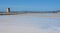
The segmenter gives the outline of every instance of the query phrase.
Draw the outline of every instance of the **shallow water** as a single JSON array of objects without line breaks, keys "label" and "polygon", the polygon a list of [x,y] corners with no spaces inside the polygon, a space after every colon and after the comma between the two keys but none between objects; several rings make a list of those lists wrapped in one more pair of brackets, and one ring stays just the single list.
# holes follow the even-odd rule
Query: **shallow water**
[{"label": "shallow water", "polygon": [[[10,15],[0,16],[0,33],[60,33],[60,18],[57,17],[56,18],[52,18],[48,17],[49,18],[41,17],[40,16],[47,16],[45,17],[50,16],[59,16],[60,17],[60,15],[56,14],[21,14],[19,15]],[[38,16],[39,16],[39,17],[38,17]]]}]

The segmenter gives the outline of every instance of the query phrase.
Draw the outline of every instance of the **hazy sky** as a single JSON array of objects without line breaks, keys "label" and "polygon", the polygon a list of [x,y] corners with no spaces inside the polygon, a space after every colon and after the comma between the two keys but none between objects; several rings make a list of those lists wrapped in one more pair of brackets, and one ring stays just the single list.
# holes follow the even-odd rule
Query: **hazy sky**
[{"label": "hazy sky", "polygon": [[0,0],[0,10],[3,11],[4,10],[5,12],[5,8],[10,7],[11,9],[11,11],[17,11],[15,10],[20,11],[49,11],[56,10],[60,10],[60,0]]}]

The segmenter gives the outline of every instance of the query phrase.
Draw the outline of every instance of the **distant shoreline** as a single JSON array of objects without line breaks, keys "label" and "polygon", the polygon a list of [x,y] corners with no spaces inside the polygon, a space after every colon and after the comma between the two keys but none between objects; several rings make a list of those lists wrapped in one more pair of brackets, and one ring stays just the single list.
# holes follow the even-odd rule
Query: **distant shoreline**
[{"label": "distant shoreline", "polygon": [[9,12],[11,13],[5,12],[0,12],[0,15],[14,15],[19,14],[30,13],[51,13],[60,14],[60,12],[35,12],[29,11],[31,12],[27,11],[29,12],[26,11],[22,12],[24,11],[20,12]]}]

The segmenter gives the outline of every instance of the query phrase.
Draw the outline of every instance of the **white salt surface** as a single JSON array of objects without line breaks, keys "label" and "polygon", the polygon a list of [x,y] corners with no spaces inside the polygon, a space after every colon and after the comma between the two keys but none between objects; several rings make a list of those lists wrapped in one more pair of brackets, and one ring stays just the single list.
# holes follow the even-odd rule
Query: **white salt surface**
[{"label": "white salt surface", "polygon": [[[26,14],[14,15],[10,15],[0,16],[0,33],[60,33],[60,18],[58,18],[58,15],[60,17],[60,15],[56,14],[37,14],[39,13],[35,14],[31,13],[33,14]],[[48,16],[52,16],[52,18],[50,17],[46,17]],[[55,15],[56,17],[57,18],[54,17]],[[45,17],[44,18],[44,16],[45,16]]]}]

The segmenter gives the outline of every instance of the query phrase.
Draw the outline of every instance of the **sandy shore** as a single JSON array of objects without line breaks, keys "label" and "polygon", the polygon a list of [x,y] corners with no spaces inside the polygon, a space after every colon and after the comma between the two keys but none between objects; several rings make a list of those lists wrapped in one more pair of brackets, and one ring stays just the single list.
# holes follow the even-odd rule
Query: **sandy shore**
[{"label": "sandy shore", "polygon": [[[60,14],[52,13],[27,13],[25,14],[21,14],[19,15],[18,13],[18,16],[28,16],[35,17],[40,18],[38,17],[43,18],[60,18]],[[54,14],[54,15],[53,16],[53,14]]]},{"label": "sandy shore", "polygon": [[16,15],[4,15],[0,16],[0,33],[60,33],[60,26],[59,28],[60,24],[60,22],[59,24],[60,20],[60,15],[56,14],[40,14],[36,13],[38,14],[31,13],[31,15],[29,12],[28,14],[24,14]]}]

